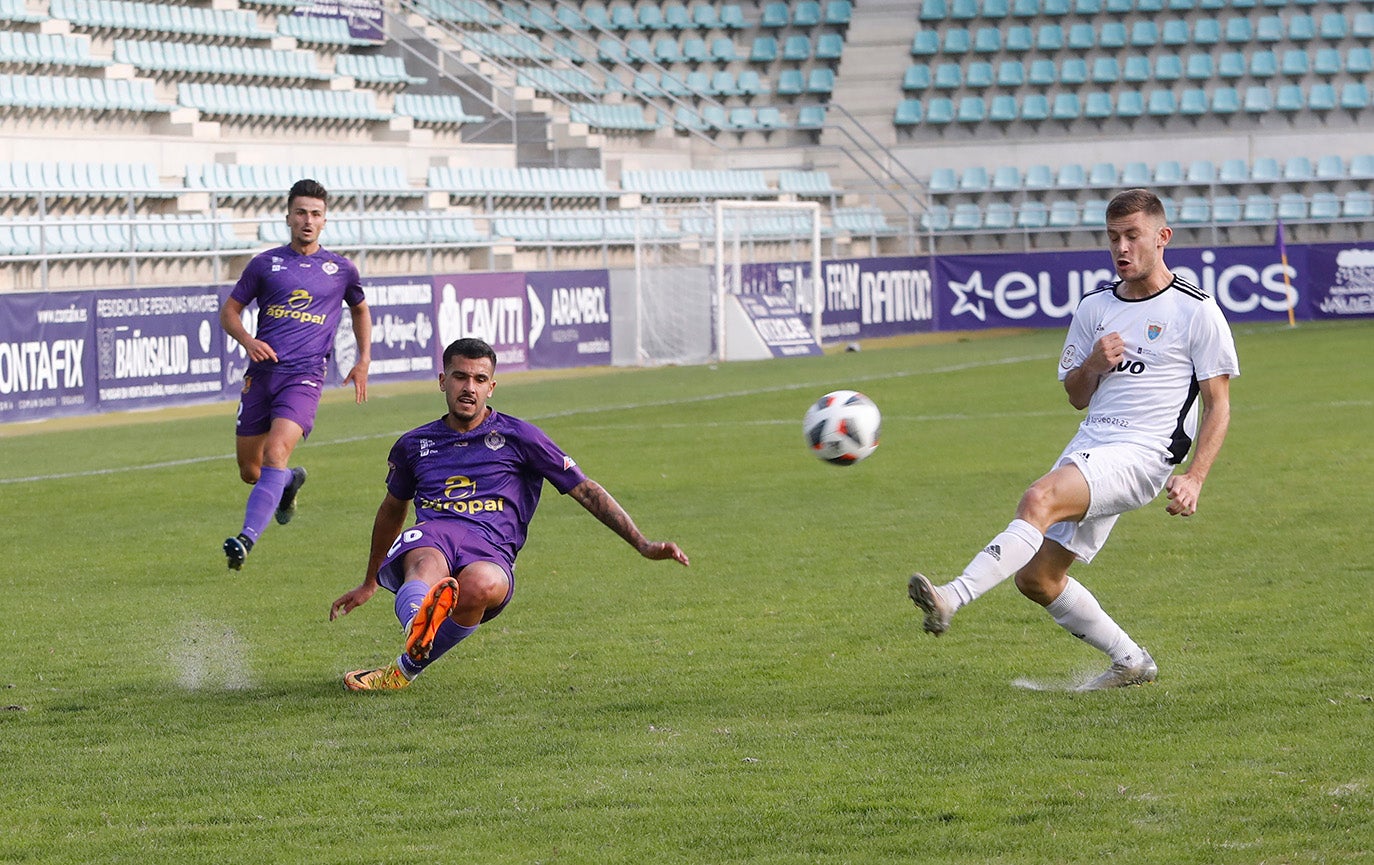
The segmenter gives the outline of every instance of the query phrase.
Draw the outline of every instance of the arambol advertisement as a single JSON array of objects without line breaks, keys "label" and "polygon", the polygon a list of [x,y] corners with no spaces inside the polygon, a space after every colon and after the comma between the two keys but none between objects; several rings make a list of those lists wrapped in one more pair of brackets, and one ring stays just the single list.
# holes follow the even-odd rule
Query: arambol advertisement
[{"label": "arambol advertisement", "polygon": [[604,269],[586,271],[525,273],[526,293],[529,309],[529,363],[532,368],[546,368],[609,365],[611,361],[611,329],[609,275]]}]

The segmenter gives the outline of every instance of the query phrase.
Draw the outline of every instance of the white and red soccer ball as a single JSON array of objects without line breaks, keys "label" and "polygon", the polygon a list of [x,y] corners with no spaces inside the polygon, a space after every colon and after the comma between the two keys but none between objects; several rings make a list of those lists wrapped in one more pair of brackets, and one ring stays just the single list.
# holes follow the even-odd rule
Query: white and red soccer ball
[{"label": "white and red soccer ball", "polygon": [[849,465],[859,462],[871,455],[880,443],[881,414],[875,403],[864,394],[851,390],[838,390],[826,394],[810,406],[805,415],[803,424],[806,443],[812,454],[822,460],[838,465]]}]

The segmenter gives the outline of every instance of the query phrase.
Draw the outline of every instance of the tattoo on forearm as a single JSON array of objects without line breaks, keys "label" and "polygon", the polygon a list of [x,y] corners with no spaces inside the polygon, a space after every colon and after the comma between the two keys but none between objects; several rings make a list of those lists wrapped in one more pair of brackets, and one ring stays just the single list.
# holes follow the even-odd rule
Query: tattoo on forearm
[{"label": "tattoo on forearm", "polygon": [[628,514],[604,488],[591,480],[573,489],[572,496],[600,521],[629,543],[637,547],[641,539],[640,533]]}]

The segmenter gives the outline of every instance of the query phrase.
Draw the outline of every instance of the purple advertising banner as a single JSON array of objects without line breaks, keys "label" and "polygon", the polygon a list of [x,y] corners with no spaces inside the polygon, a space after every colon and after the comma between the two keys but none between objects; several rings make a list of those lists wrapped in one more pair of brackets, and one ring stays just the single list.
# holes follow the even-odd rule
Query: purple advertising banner
[{"label": "purple advertising banner", "polygon": [[223,392],[221,343],[222,333],[218,320],[219,290],[215,287],[190,287],[169,289],[135,289],[100,292],[94,302],[96,365],[99,404],[102,410],[117,410],[221,398]]},{"label": "purple advertising banner", "polygon": [[529,364],[531,368],[558,368],[606,365],[611,364],[611,330],[609,274],[606,270],[524,273],[529,311]]},{"label": "purple advertising banner", "polygon": [[1308,301],[1308,310],[1313,318],[1336,318],[1374,315],[1374,246],[1356,245],[1320,245],[1307,248],[1307,266],[1303,283]]},{"label": "purple advertising banner", "polygon": [[[821,336],[823,341],[885,336],[934,330],[935,324],[934,284],[928,261],[922,258],[906,257],[823,261],[821,265],[823,305]],[[810,316],[813,298],[808,264],[796,263],[741,264],[741,294],[774,294],[792,299],[796,310],[804,316]]]},{"label": "purple advertising banner", "polygon": [[465,337],[478,337],[489,343],[495,351],[502,369],[523,370],[529,368],[525,273],[504,273],[443,275],[434,278],[437,301],[436,315],[439,338],[435,352],[436,366],[441,366],[443,349],[454,340]]},{"label": "purple advertising banner", "polygon": [[803,317],[796,309],[792,299],[780,294],[739,295],[740,305],[773,357],[787,357],[822,354],[821,348]]},{"label": "purple advertising banner", "polygon": [[50,294],[14,294],[4,296],[0,308],[0,422],[6,422],[94,412],[98,408],[94,368],[94,292],[65,292]]},{"label": "purple advertising banner", "polygon": [[296,6],[296,14],[332,18],[342,18],[347,22],[351,36],[356,39],[384,41],[384,17],[382,0],[335,0],[335,2],[310,2]]},{"label": "purple advertising banner", "polygon": [[[372,321],[370,379],[375,380],[424,378],[437,376],[435,317],[435,287],[431,278],[406,278],[364,279],[363,286]],[[357,351],[351,316],[345,314],[341,319],[335,340],[331,375],[341,383],[356,361]]]}]

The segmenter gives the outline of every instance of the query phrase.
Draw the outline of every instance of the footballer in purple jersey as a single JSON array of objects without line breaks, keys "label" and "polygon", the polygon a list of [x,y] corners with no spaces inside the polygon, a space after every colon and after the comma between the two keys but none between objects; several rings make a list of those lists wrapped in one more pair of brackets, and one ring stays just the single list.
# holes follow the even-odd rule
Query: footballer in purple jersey
[{"label": "footballer in purple jersey", "polygon": [[[449,409],[445,417],[403,434],[390,451],[385,495],[374,520],[369,558],[363,583],[332,602],[330,620],[346,614],[370,599],[380,585],[395,594],[395,613],[407,631],[405,649],[395,661],[380,668],[351,671],[343,677],[349,690],[392,690],[405,687],[426,667],[504,609],[514,593],[514,561],[523,544],[545,480],[559,492],[570,496],[649,560],[673,560],[688,566],[688,557],[675,543],[649,541],[611,495],[592,479],[537,426],[491,409],[487,403],[495,388],[496,352],[479,339],[463,338],[446,347],[439,383]],[[414,526],[404,528],[412,502],[418,519]]]},{"label": "footballer in purple jersey", "polygon": [[[223,330],[243,347],[251,361],[244,378],[236,424],[236,455],[241,479],[251,486],[241,531],[222,544],[229,568],[238,570],[274,514],[278,524],[286,524],[294,516],[297,493],[307,477],[304,467],[287,468],[295,446],[312,430],[334,338],[345,304],[349,310],[359,357],[345,380],[355,386],[355,402],[365,402],[371,339],[371,321],[357,269],[348,259],[320,247],[319,236],[326,222],[327,192],[316,180],[302,180],[293,185],[286,201],[290,243],[256,255],[247,265],[219,313]],[[249,334],[242,318],[245,308],[256,300],[258,307],[257,334]]]}]

